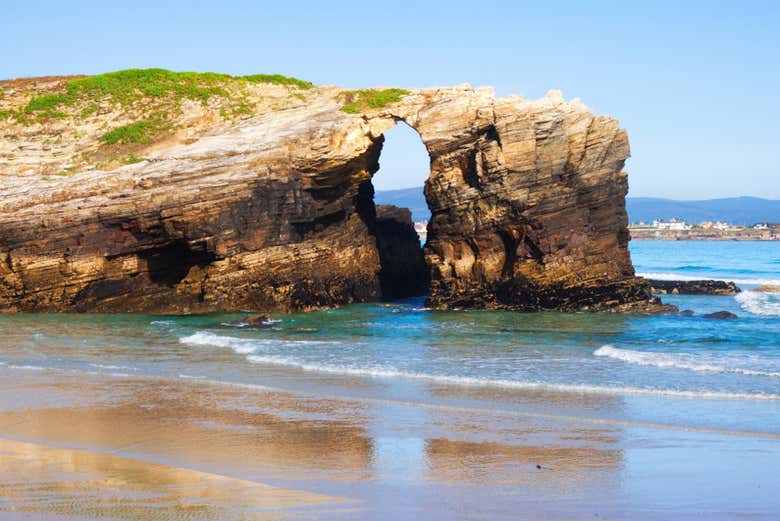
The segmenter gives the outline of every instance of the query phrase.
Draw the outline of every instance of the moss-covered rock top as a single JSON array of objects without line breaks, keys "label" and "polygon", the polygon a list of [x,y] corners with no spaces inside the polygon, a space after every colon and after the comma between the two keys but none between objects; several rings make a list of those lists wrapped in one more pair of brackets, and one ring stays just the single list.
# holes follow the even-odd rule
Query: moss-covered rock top
[{"label": "moss-covered rock top", "polygon": [[[208,72],[178,72],[156,68],[123,70],[91,76],[47,77],[0,81],[0,129],[8,129],[4,134],[19,140],[23,154],[28,154],[39,176],[64,175],[89,168],[106,169],[126,163],[128,157],[141,158],[144,150],[174,138],[183,141],[195,139],[213,127],[267,112],[298,106],[305,103],[314,86],[311,82],[278,74],[255,74],[240,76]],[[61,157],[62,161],[40,161],[52,152]]]},{"label": "moss-covered rock top", "polygon": [[411,94],[409,90],[397,88],[389,88],[385,89],[365,89],[343,92],[343,98],[348,101],[342,106],[341,110],[347,113],[354,114],[358,114],[373,109],[384,108],[389,105],[401,101],[402,97]]},{"label": "moss-covered rock top", "polygon": [[320,105],[356,115],[377,112],[413,93],[399,88],[349,90],[331,86],[318,86],[304,80],[279,74],[254,74],[238,76],[211,72],[177,72],[158,68],[123,70],[90,76],[43,77],[0,81],[0,133],[4,141],[0,143],[0,175],[38,176],[47,179],[90,170],[108,170],[143,160],[144,156],[167,146],[192,143],[206,136],[220,133],[244,120],[281,110]]}]

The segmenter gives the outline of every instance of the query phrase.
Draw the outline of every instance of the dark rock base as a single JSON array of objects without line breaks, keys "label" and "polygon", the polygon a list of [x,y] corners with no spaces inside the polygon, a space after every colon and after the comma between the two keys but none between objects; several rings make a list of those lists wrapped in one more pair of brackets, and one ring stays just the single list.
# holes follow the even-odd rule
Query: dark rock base
[{"label": "dark rock base", "polygon": [[733,295],[742,291],[734,282],[729,282],[717,280],[676,281],[675,281],[649,280],[653,294],[659,294],[705,295]]}]

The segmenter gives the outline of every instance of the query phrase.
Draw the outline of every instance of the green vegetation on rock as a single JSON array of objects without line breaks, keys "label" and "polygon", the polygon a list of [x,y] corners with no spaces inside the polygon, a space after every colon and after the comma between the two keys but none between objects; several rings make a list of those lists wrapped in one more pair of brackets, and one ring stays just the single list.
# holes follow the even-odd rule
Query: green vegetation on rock
[{"label": "green vegetation on rock", "polygon": [[188,110],[183,101],[188,100],[215,107],[224,119],[249,116],[255,113],[265,93],[255,88],[258,83],[285,86],[288,96],[302,96],[302,91],[313,88],[312,83],[296,78],[275,74],[256,74],[241,76],[208,72],[174,72],[166,69],[154,68],[150,69],[130,69],[83,77],[72,78],[63,82],[48,82],[53,86],[43,90],[33,87],[30,92],[31,97],[25,105],[0,110],[0,120],[14,118],[19,124],[28,125],[36,123],[45,124],[55,119],[69,118],[78,123],[97,114],[111,113],[112,117],[133,123],[111,130],[99,137],[105,145],[144,144],[162,136],[164,132],[176,128],[178,117]]},{"label": "green vegetation on rock", "polygon": [[175,72],[163,69],[129,69],[70,80],[66,86],[66,92],[40,95],[32,98],[25,108],[25,112],[30,113],[39,112],[53,114],[61,107],[73,105],[78,102],[100,100],[106,98],[113,103],[125,105],[146,97],[179,101],[183,99],[195,100],[205,104],[213,96],[231,97],[226,87],[232,82],[268,83],[308,89],[314,86],[309,82],[277,74],[260,74],[241,76],[207,72]]},{"label": "green vegetation on rock", "polygon": [[347,113],[353,114],[357,114],[369,109],[383,108],[391,103],[399,102],[403,96],[411,94],[408,90],[397,88],[383,89],[385,90],[371,89],[364,89],[345,93],[346,98],[352,101],[342,106],[341,110]]},{"label": "green vegetation on rock", "polygon": [[133,154],[132,154],[125,158],[123,162],[126,164],[133,164],[138,163],[144,161],[144,158],[138,157]]},{"label": "green vegetation on rock", "polygon": [[99,110],[99,106],[97,103],[93,102],[82,110],[81,113],[81,118],[85,118],[93,114]]},{"label": "green vegetation on rock", "polygon": [[118,144],[143,143],[148,141],[151,136],[160,128],[159,124],[153,121],[141,121],[135,123],[116,128],[103,135],[103,139],[106,143],[111,145]]},{"label": "green vegetation on rock", "polygon": [[297,78],[284,76],[279,74],[254,74],[240,77],[252,83],[266,83],[295,86],[302,89],[309,89],[313,87],[312,83],[307,81],[301,80]]}]

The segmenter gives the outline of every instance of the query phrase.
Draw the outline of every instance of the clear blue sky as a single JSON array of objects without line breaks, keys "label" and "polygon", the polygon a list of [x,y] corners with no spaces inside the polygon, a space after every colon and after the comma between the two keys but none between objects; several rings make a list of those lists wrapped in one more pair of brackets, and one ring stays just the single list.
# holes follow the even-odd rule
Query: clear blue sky
[{"label": "clear blue sky", "polygon": [[[306,2],[211,1],[47,2],[10,0],[0,10],[0,77],[103,72],[132,67],[150,67],[235,73],[276,72],[348,87],[387,85],[418,87],[466,83],[494,86],[499,95],[520,93],[528,97],[540,97],[549,89],[561,89],[567,99],[578,97],[597,112],[619,118],[630,135],[633,157],[627,162],[632,195],[695,198],[747,195],[780,198],[779,138],[780,98],[780,2],[501,2],[403,2]],[[424,179],[428,161],[415,153],[417,143],[401,130],[390,134],[384,166],[388,174],[375,178],[379,188],[414,186]]]}]

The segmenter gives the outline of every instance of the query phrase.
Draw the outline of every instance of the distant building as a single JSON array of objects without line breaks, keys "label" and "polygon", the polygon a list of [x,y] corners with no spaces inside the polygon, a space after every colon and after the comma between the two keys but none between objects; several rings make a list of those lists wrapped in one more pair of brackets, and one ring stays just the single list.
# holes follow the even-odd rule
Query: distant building
[{"label": "distant building", "polygon": [[416,232],[422,241],[427,240],[427,229],[428,221],[423,221],[414,223],[414,228]]},{"label": "distant building", "polygon": [[656,229],[660,230],[681,231],[689,230],[693,227],[691,225],[679,219],[674,218],[668,221],[661,221],[657,220],[653,221],[653,225]]},{"label": "distant building", "polygon": [[768,223],[759,223],[755,225],[754,224],[754,229],[759,230],[767,230],[770,228],[769,227]]},{"label": "distant building", "polygon": [[729,230],[733,228],[729,223],[721,222],[722,221],[718,221],[714,223],[712,227],[715,229],[722,230]]}]

